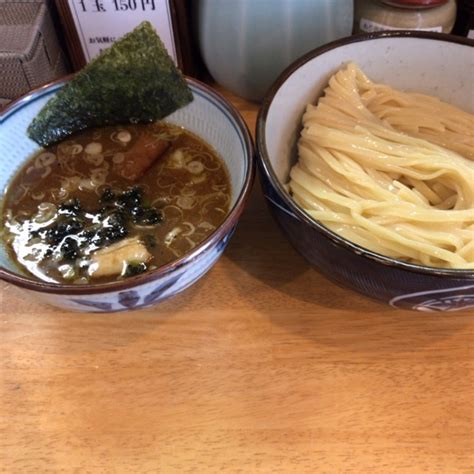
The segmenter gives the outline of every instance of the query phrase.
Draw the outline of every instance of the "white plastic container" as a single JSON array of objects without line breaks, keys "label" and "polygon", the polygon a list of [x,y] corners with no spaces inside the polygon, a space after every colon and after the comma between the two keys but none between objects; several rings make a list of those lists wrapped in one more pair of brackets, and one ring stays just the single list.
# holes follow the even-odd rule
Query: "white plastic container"
[{"label": "white plastic container", "polygon": [[205,63],[210,73],[217,82],[243,97],[252,100],[260,100],[281,71],[299,56],[325,43],[351,34],[353,18],[353,0],[200,0],[195,3],[200,49]]}]

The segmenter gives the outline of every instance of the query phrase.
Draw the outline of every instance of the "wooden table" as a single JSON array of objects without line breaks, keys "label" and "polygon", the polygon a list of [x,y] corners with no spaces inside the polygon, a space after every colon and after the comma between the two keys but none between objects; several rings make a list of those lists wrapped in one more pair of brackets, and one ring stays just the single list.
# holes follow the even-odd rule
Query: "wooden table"
[{"label": "wooden table", "polygon": [[[153,473],[474,473],[474,317],[472,313],[422,314],[392,309],[334,285],[313,269],[292,249],[268,214],[257,181],[250,203],[225,254],[207,276],[186,292],[152,309],[119,314],[81,314],[65,312],[39,304],[17,288],[1,283],[0,400],[0,472]],[[257,106],[229,95],[254,131]]]}]

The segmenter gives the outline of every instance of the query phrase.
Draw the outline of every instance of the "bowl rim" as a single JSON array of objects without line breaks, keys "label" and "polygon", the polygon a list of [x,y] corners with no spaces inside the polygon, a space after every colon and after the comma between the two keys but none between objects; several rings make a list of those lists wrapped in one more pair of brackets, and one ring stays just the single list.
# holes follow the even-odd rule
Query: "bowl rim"
[{"label": "bowl rim", "polygon": [[[153,270],[123,280],[104,283],[79,285],[47,282],[30,278],[26,275],[18,274],[0,266],[0,279],[20,287],[37,292],[70,295],[84,295],[108,293],[126,290],[149,283],[170,274],[193,261],[202,253],[211,248],[232,231],[244,209],[252,188],[255,175],[255,152],[254,143],[248,127],[242,116],[233,104],[225,98],[222,94],[203,82],[189,76],[185,76],[188,85],[212,99],[213,103],[228,113],[235,122],[237,129],[242,134],[244,149],[244,158],[247,163],[247,169],[241,189],[233,206],[229,211],[221,225],[211,234],[185,255]],[[71,74],[34,89],[13,101],[0,110],[0,123],[14,113],[51,89],[60,88],[75,75]]]},{"label": "bowl rim", "polygon": [[295,71],[313,59],[345,45],[372,40],[391,38],[416,39],[424,39],[454,43],[474,47],[474,40],[466,38],[448,34],[407,30],[387,31],[357,34],[339,39],[323,45],[308,52],[289,65],[277,78],[267,92],[262,102],[256,121],[256,145],[257,163],[264,175],[270,182],[273,188],[294,216],[325,236],[334,244],[372,261],[402,270],[430,275],[455,277],[462,279],[474,279],[474,270],[468,269],[454,269],[425,266],[406,262],[382,255],[367,249],[352,242],[331,231],[318,221],[312,218],[292,200],[277,177],[273,169],[266,146],[266,135],[265,131],[267,118],[274,98],[282,86]]}]

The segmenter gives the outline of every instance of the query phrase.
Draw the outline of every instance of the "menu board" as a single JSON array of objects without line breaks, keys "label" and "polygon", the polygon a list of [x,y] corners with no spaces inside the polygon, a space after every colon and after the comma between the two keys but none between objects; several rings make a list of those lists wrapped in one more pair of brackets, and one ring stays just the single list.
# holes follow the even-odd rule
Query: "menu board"
[{"label": "menu board", "polygon": [[179,40],[175,0],[55,0],[64,27],[72,64],[75,70],[80,68],[122,36],[133,29],[144,20],[149,21],[155,28],[177,66],[183,68],[181,45]]}]

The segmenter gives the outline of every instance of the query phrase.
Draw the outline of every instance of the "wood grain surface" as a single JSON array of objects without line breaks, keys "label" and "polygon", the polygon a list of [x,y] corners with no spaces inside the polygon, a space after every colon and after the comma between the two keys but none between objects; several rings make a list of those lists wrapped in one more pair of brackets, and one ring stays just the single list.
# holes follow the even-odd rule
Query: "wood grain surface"
[{"label": "wood grain surface", "polygon": [[[256,181],[252,197],[228,249],[212,270],[190,290],[152,309],[105,315],[68,313],[37,303],[21,290],[0,282],[0,472],[151,473],[474,473],[474,317],[472,313],[424,314],[395,310],[330,283],[292,249],[270,217]],[[257,106],[227,94],[240,109],[253,132]]]}]

